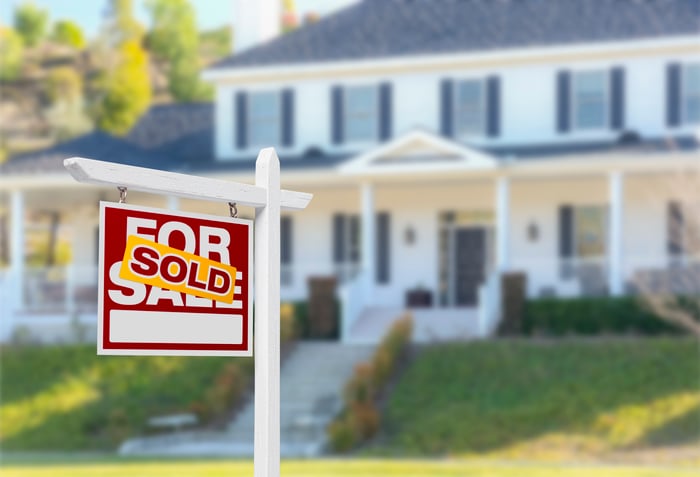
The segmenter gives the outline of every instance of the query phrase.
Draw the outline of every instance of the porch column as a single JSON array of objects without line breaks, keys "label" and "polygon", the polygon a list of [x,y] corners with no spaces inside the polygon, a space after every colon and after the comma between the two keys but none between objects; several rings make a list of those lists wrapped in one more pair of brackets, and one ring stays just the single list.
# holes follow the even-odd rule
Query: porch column
[{"label": "porch column", "polygon": [[509,247],[509,238],[510,232],[509,228],[510,206],[510,178],[502,176],[497,179],[496,188],[496,270],[500,273],[506,272],[509,268],[510,264]]},{"label": "porch column", "polygon": [[23,305],[24,273],[25,266],[24,262],[25,250],[24,225],[24,219],[25,207],[24,194],[22,190],[13,190],[11,197],[11,226],[10,249],[11,256],[10,260],[12,280],[15,284],[15,289],[10,293],[14,293],[14,304],[17,309]]},{"label": "porch column", "polygon": [[374,186],[370,183],[363,183],[361,189],[361,197],[362,219],[361,223],[362,245],[361,253],[362,261],[362,272],[365,278],[366,287],[365,294],[365,305],[371,304],[373,295],[375,276],[375,218],[375,211]]},{"label": "porch column", "polygon": [[167,199],[167,209],[172,210],[178,210],[179,208],[179,198],[175,196],[168,196]]},{"label": "porch column", "polygon": [[624,179],[621,171],[614,171],[609,174],[609,190],[610,212],[608,244],[608,285],[611,295],[618,296],[623,294],[622,260],[623,218],[624,192]]}]

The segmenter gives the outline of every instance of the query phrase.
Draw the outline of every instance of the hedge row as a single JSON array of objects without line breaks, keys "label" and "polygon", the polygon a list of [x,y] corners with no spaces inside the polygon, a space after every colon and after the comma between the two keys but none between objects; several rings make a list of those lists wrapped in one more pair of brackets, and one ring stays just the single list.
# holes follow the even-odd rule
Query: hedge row
[{"label": "hedge row", "polygon": [[549,335],[560,336],[564,335],[635,334],[650,335],[679,333],[679,330],[657,316],[645,306],[639,298],[631,297],[603,297],[599,298],[576,298],[570,299],[552,298],[531,300],[526,303],[523,317],[522,332],[526,335]]},{"label": "hedge row", "polygon": [[333,450],[339,452],[345,452],[355,447],[360,443],[373,437],[379,429],[379,412],[375,403],[380,392],[386,385],[395,369],[400,358],[411,339],[413,328],[412,317],[407,314],[395,322],[376,350],[370,361],[357,366],[352,377],[346,386],[344,395],[345,407],[340,416],[329,426],[328,431],[330,444]]}]

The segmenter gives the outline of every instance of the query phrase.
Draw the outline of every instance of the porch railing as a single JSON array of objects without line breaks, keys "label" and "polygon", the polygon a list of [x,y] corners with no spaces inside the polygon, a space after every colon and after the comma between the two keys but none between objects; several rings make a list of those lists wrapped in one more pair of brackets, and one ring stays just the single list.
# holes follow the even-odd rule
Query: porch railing
[{"label": "porch railing", "polygon": [[31,313],[77,313],[94,312],[97,307],[97,270],[96,266],[70,265],[68,266],[44,267],[25,267],[22,288],[15,288],[13,293],[20,293],[17,301],[21,310]]},{"label": "porch railing", "polygon": [[547,297],[600,296],[608,294],[608,262],[606,257],[553,259],[549,258],[527,257],[529,258],[515,258],[510,265],[510,270],[525,272],[527,276],[527,293],[530,298]]}]

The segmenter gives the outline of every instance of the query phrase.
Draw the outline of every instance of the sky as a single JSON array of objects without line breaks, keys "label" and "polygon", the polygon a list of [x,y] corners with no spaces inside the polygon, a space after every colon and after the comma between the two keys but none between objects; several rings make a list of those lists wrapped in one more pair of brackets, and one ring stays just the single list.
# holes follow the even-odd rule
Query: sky
[{"label": "sky", "polygon": [[[33,0],[34,3],[48,10],[52,20],[63,19],[70,19],[80,24],[88,36],[92,36],[97,32],[101,22],[101,18],[107,4],[107,0]],[[233,0],[190,0],[197,10],[197,18],[200,30],[215,28],[232,23],[232,10]],[[325,14],[336,9],[353,2],[355,0],[295,0],[297,11],[300,17],[307,12],[316,12],[320,14]],[[14,7],[24,0],[0,0],[0,24],[12,25]],[[148,25],[148,15],[144,5],[146,0],[134,0],[136,17],[143,23]]]}]

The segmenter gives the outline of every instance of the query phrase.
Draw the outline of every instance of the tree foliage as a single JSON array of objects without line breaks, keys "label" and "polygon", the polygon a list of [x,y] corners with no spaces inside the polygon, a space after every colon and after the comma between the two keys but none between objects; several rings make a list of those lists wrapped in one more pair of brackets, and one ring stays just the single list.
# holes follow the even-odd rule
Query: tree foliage
[{"label": "tree foliage", "polygon": [[130,40],[123,43],[119,49],[119,62],[113,71],[103,75],[101,84],[102,96],[97,106],[96,119],[98,127],[111,133],[121,135],[126,134],[143,112],[148,108],[151,97],[151,90],[148,72],[148,56],[137,40]]},{"label": "tree foliage", "polygon": [[15,9],[14,16],[14,24],[15,28],[24,41],[25,44],[31,47],[37,45],[46,35],[48,26],[49,16],[47,11],[30,2],[24,2]]},{"label": "tree foliage", "polygon": [[105,26],[105,32],[110,44],[114,46],[118,46],[129,41],[139,41],[143,38],[144,30],[143,26],[138,22],[133,14],[133,0],[109,0],[107,11],[107,20]]},{"label": "tree foliage", "polygon": [[68,20],[63,20],[55,23],[52,34],[52,38],[55,42],[78,49],[85,48],[86,42],[82,29],[75,22]]},{"label": "tree foliage", "polygon": [[168,64],[168,81],[170,94],[178,101],[189,101],[205,99],[211,96],[210,88],[199,80],[199,37],[196,25],[196,18],[194,9],[188,0],[149,0],[146,4],[152,18],[152,29],[149,33],[148,45],[154,55]]},{"label": "tree foliage", "polygon": [[51,70],[47,75],[45,81],[45,93],[50,103],[54,104],[60,101],[69,102],[75,102],[82,96],[83,82],[81,75],[73,68],[68,66],[63,66]]},{"label": "tree foliage", "polygon": [[17,78],[21,70],[23,59],[23,42],[21,36],[13,29],[0,26],[0,80],[13,80]]}]

